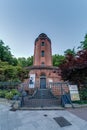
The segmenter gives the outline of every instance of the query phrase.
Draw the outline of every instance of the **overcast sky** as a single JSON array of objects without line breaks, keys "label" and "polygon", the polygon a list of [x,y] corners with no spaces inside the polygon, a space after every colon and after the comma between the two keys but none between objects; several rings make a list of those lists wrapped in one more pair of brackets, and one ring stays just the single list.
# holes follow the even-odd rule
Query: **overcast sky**
[{"label": "overcast sky", "polygon": [[84,37],[87,32],[87,0],[0,0],[0,39],[4,40],[5,45],[9,45],[11,49],[12,54],[16,57],[26,57],[26,58],[34,54],[34,42],[40,33],[46,33],[51,40],[52,44],[52,53],[55,54],[63,54],[64,51],[69,48],[72,49],[73,47],[77,47],[76,48],[80,45],[80,41],[84,41]]}]

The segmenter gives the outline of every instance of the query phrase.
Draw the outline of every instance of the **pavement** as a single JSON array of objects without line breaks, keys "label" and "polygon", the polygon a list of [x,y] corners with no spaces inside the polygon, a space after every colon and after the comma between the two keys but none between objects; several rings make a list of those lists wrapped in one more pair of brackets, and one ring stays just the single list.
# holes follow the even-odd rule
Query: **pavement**
[{"label": "pavement", "polygon": [[77,116],[86,121],[87,121],[87,107],[79,107],[81,108],[69,109],[68,110],[68,111]]},{"label": "pavement", "polygon": [[[9,102],[8,104],[4,104],[0,103],[0,130],[87,130],[87,119],[82,118],[85,116],[82,117],[83,114],[79,116],[78,116],[79,114],[78,113],[82,114],[81,113],[81,112],[85,114],[87,117],[87,108],[83,108],[79,109],[79,108],[75,110],[76,109],[59,110],[24,110],[10,111],[11,108]],[[71,125],[66,126],[62,127],[53,119],[57,117],[64,117]],[[64,123],[63,121],[60,122]],[[85,109],[85,111],[83,110]]]}]

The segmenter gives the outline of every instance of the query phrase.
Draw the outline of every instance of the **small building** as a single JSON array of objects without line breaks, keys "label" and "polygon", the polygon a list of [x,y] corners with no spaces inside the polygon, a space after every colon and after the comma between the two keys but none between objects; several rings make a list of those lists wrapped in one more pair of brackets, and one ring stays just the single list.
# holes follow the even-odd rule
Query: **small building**
[{"label": "small building", "polygon": [[34,53],[33,66],[27,68],[31,71],[29,71],[30,81],[29,86],[30,88],[35,87],[42,89],[45,89],[51,87],[50,84],[60,82],[62,81],[61,76],[61,71],[58,67],[54,67],[52,61],[52,51],[51,44],[52,44],[50,39],[46,34],[42,33],[36,38],[34,46]]}]

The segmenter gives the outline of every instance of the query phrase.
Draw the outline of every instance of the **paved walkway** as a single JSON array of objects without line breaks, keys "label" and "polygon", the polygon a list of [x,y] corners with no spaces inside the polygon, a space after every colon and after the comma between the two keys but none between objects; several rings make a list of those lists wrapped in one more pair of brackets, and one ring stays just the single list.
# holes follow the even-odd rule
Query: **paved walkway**
[{"label": "paved walkway", "polygon": [[72,113],[73,114],[74,114],[83,119],[87,121],[87,107],[83,107],[82,109],[81,107],[79,108],[71,109],[73,108],[67,110]]},{"label": "paved walkway", "polygon": [[[68,111],[64,110],[46,110],[42,111],[44,110],[32,111],[24,111],[20,110],[19,112],[19,110],[14,112],[13,111],[9,111],[10,107],[9,105],[1,104],[0,105],[0,130],[87,130],[87,121],[84,120],[76,116]],[[71,123],[72,125],[67,126],[63,127],[60,127],[59,123],[58,125],[57,123],[53,118],[57,117],[61,117],[61,116],[63,117]]]}]

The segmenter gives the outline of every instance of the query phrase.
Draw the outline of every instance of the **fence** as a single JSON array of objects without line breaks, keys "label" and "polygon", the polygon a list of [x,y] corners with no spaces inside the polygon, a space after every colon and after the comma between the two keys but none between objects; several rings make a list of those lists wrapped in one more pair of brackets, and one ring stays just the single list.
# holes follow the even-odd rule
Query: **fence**
[{"label": "fence", "polygon": [[[65,103],[69,103],[67,102],[68,98],[70,103],[71,103],[83,105],[83,104],[87,104],[87,84],[82,84],[76,88],[78,88],[78,92],[77,89],[73,89],[75,90],[71,89],[70,91],[69,84],[70,86],[69,82],[51,82],[53,83],[48,83],[46,87],[47,88],[49,88],[53,94],[53,95],[57,96],[55,97],[61,96],[61,98]],[[23,90],[27,90],[25,88],[27,87],[29,90],[29,83],[12,82],[0,82],[0,89],[5,89],[16,88],[20,85]],[[35,88],[31,89],[30,89],[28,94],[30,94],[30,95],[34,93],[34,91],[38,88],[38,84],[37,82]],[[73,85],[74,87],[78,85]]]},{"label": "fence", "polygon": [[21,82],[0,82],[0,89],[6,89],[17,88]]},{"label": "fence", "polygon": [[[73,103],[79,103],[80,104],[87,103],[87,84],[81,84],[80,86],[74,85],[72,86],[77,86],[77,89],[71,90],[69,89],[69,84],[70,86],[69,82],[50,82],[52,83],[47,83],[46,86],[46,88],[50,88],[50,89],[55,96],[63,95],[66,94],[70,95],[70,98],[73,92],[74,92],[73,96],[74,94],[74,96],[79,94],[79,95],[79,99],[81,100],[72,100]],[[9,86],[7,85],[11,85],[15,87],[18,86],[20,83],[21,87],[24,88],[22,89],[29,90],[29,95],[30,94],[31,96],[38,87],[39,89],[39,85],[40,85],[37,81],[35,84],[35,88],[30,89],[30,91],[29,88],[29,83],[21,83],[21,85],[20,82],[5,82],[4,81],[3,86],[5,85]],[[79,93],[77,94],[76,94],[75,93]],[[0,83],[1,85],[1,81]],[[77,91],[78,88],[78,92]],[[71,94],[70,92],[71,91]]]}]

